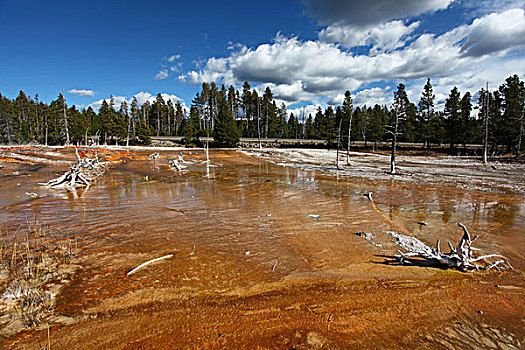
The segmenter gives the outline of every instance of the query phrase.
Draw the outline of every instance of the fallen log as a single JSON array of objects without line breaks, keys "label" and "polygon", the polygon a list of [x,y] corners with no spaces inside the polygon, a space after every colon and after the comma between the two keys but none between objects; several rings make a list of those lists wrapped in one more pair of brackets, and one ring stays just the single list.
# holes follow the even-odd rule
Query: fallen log
[{"label": "fallen log", "polygon": [[[506,264],[508,268],[513,269],[506,257],[498,254],[490,254],[477,257],[474,257],[474,251],[480,250],[471,246],[472,244],[479,236],[472,238],[466,226],[459,222],[458,225],[463,231],[463,235],[455,248],[449,241],[448,245],[450,249],[450,253],[443,253],[440,249],[440,241],[438,240],[435,248],[429,246],[414,237],[404,235],[393,232],[389,232],[396,240],[396,244],[408,252],[399,251],[398,261],[402,264],[411,264],[412,262],[408,258],[422,259],[429,264],[435,266],[443,266],[449,268],[454,268],[463,271],[472,271],[489,270],[493,268],[501,270],[506,268],[499,265]],[[485,266],[477,263],[484,260],[488,262]],[[493,258],[501,258],[493,262],[489,261]]]}]

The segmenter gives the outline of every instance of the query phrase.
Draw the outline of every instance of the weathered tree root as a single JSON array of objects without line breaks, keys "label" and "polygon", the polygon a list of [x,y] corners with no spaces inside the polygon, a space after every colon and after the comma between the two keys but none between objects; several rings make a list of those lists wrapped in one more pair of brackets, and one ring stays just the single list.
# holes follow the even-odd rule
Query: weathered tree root
[{"label": "weathered tree root", "polygon": [[[435,248],[430,247],[413,237],[391,232],[392,236],[397,239],[396,244],[409,251],[405,253],[399,251],[398,261],[402,264],[410,264],[411,262],[407,258],[419,258],[434,266],[444,266],[450,268],[454,268],[463,271],[467,270],[470,271],[489,270],[493,268],[501,270],[506,268],[500,265],[505,263],[510,269],[514,269],[503,255],[493,254],[485,255],[478,257],[474,257],[473,252],[480,249],[472,247],[472,243],[480,236],[477,236],[472,239],[470,234],[467,229],[461,222],[457,225],[463,229],[463,236],[455,248],[449,241],[450,253],[442,253],[440,250],[440,241],[438,240]],[[484,260],[488,262],[490,258],[502,258],[484,265],[478,265],[477,262]]]},{"label": "weathered tree root", "polygon": [[100,162],[97,155],[93,157],[87,157],[81,158],[76,147],[75,149],[77,157],[77,161],[71,166],[69,170],[59,177],[51,180],[44,184],[46,188],[65,188],[69,189],[77,187],[83,187],[90,186],[95,178],[103,174],[105,170],[107,162]]}]

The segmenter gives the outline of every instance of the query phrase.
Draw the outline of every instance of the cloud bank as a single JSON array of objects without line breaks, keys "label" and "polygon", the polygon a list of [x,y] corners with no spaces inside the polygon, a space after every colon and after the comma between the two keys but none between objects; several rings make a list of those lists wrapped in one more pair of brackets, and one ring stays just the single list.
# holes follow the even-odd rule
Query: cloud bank
[{"label": "cloud bank", "polygon": [[[130,106],[132,102],[133,98],[136,98],[139,105],[140,106],[147,102],[152,103],[156,102],[156,96],[148,92],[140,92],[130,97],[122,96],[113,96],[114,108],[118,110],[124,101]],[[163,93],[161,95],[166,104],[169,100],[174,104],[179,101],[182,105],[184,110],[186,111],[190,110],[186,106],[184,101],[179,97],[175,95]],[[104,98],[106,99],[101,99],[92,103],[88,106],[94,109],[94,110],[98,110],[102,104],[104,100],[108,103],[111,101],[111,98]]]}]

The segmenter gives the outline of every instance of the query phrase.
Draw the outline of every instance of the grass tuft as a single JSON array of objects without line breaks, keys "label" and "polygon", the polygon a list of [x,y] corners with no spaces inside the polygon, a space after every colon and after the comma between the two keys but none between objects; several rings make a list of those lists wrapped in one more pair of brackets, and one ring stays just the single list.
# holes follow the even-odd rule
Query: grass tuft
[{"label": "grass tuft", "polygon": [[31,327],[42,323],[52,314],[53,304],[56,293],[49,289],[51,282],[59,277],[61,266],[68,263],[75,255],[76,240],[70,238],[60,239],[50,231],[48,227],[39,223],[37,219],[27,220],[26,228],[20,229],[15,232],[0,232],[0,291],[4,290],[0,295],[0,311],[7,312],[13,311],[24,326]]}]

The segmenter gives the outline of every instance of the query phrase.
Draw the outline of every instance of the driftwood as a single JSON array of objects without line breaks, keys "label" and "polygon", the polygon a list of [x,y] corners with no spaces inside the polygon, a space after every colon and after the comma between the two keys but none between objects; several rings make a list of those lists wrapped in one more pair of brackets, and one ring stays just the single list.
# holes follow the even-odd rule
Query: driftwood
[{"label": "driftwood", "polygon": [[[455,248],[449,241],[448,245],[450,249],[450,253],[443,253],[440,249],[440,241],[438,240],[435,248],[430,247],[425,244],[414,237],[404,235],[393,232],[389,232],[393,237],[397,239],[396,244],[409,252],[397,251],[401,254],[398,258],[401,264],[409,264],[412,262],[406,258],[417,258],[422,259],[431,265],[442,266],[453,268],[464,271],[465,270],[473,271],[488,270],[495,268],[499,270],[506,268],[500,265],[506,264],[508,268],[513,269],[507,258],[498,254],[492,254],[475,257],[473,253],[480,249],[472,247],[472,244],[479,236],[472,238],[468,230],[461,222],[457,225],[463,229],[463,235]],[[482,261],[486,261],[487,265],[477,265]],[[491,263],[489,259],[501,258]]]},{"label": "driftwood", "polygon": [[155,262],[166,259],[170,258],[174,255],[170,254],[169,254],[164,256],[150,260],[138,266],[132,270],[127,273],[128,276],[134,273],[140,269]]},{"label": "driftwood", "polygon": [[[506,264],[508,268],[513,269],[507,258],[498,254],[491,254],[478,257],[474,257],[473,252],[480,249],[472,247],[472,244],[479,236],[472,238],[465,225],[458,223],[458,225],[463,231],[463,235],[455,248],[449,241],[450,253],[443,253],[440,249],[440,241],[438,240],[435,248],[430,247],[416,238],[408,235],[401,234],[394,232],[387,232],[397,239],[396,244],[409,252],[404,253],[398,250],[399,253],[398,260],[401,264],[409,264],[412,262],[408,258],[420,259],[433,266],[441,266],[463,270],[489,270],[493,268],[500,270],[506,268],[501,264]],[[372,192],[363,195],[369,199],[373,209],[378,213],[392,226],[398,227],[401,230],[407,231],[398,226],[378,210],[372,197]],[[371,240],[370,236],[366,236],[358,233],[358,235],[363,236],[370,242],[374,244]],[[485,260],[487,265],[478,265],[478,262]],[[426,222],[418,222],[419,225],[426,226]],[[501,258],[492,262],[487,259]]]},{"label": "driftwood", "polygon": [[382,245],[378,243],[376,243],[372,240],[376,237],[371,233],[367,232],[357,232],[356,235],[362,237],[366,240],[371,244],[379,248],[382,248]]},{"label": "driftwood", "polygon": [[168,161],[170,167],[177,170],[177,171],[181,171],[187,167],[188,166],[179,163],[179,160],[175,159]]},{"label": "driftwood", "polygon": [[46,188],[67,188],[69,189],[77,187],[83,187],[90,186],[95,178],[103,174],[105,170],[107,162],[101,162],[96,154],[92,157],[87,157],[81,158],[76,147],[75,149],[77,157],[77,161],[71,166],[69,170],[59,177],[51,180],[44,184]]}]

